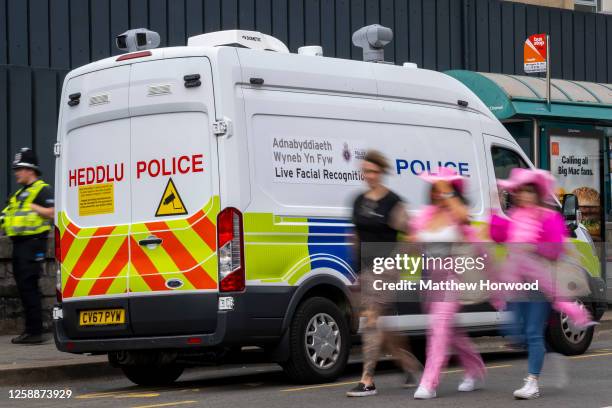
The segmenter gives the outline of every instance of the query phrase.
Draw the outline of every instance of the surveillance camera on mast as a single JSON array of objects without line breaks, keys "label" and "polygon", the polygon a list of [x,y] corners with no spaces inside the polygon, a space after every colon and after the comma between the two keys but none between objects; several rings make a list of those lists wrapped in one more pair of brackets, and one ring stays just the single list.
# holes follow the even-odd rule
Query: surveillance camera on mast
[{"label": "surveillance camera on mast", "polygon": [[393,40],[393,31],[389,28],[377,24],[373,24],[362,28],[354,32],[352,36],[352,42],[357,47],[362,48],[363,52],[363,60],[367,62],[373,62],[384,63],[384,46]]},{"label": "surveillance camera on mast", "polygon": [[116,37],[116,44],[119,49],[123,51],[132,52],[150,49],[153,49],[159,46],[160,42],[160,37],[158,33],[144,28],[135,29],[129,30],[121,34]]}]

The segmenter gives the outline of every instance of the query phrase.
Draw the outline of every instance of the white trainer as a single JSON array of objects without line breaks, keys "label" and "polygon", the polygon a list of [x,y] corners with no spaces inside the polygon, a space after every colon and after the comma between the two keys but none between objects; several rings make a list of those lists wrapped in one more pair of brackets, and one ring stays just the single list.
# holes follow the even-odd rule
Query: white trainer
[{"label": "white trainer", "polygon": [[437,398],[436,397],[436,391],[434,390],[429,390],[423,386],[421,385],[420,385],[414,394],[414,399],[423,399],[421,400]]},{"label": "white trainer", "polygon": [[514,397],[518,399],[535,399],[540,396],[539,391],[538,382],[537,378],[532,376],[528,376],[525,380],[524,386],[513,393]]},{"label": "white trainer", "polygon": [[463,392],[470,392],[479,389],[483,388],[483,380],[477,379],[467,376],[466,376],[458,386],[458,391]]}]

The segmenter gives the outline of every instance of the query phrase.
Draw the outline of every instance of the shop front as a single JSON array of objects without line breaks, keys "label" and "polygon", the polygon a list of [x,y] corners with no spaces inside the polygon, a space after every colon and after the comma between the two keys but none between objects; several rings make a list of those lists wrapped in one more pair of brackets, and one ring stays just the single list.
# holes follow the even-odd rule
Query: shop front
[{"label": "shop front", "polygon": [[[550,170],[557,180],[557,194],[560,200],[567,194],[574,194],[578,199],[583,224],[588,230],[592,238],[605,252],[602,257],[603,270],[612,271],[612,184],[610,173],[612,166],[612,84],[605,84],[552,79],[550,104],[546,100],[546,82],[544,78],[457,70],[445,72],[462,82],[476,94],[505,126],[537,167]],[[612,301],[612,273],[608,273],[608,299]]]},{"label": "shop front", "polygon": [[551,103],[546,102],[546,82],[543,78],[456,70],[445,72],[462,82],[478,95],[514,137],[537,167],[550,170],[557,180],[557,194],[560,199],[566,194],[572,193],[578,197],[583,223],[588,229],[594,241],[612,241],[612,192],[610,176],[612,165],[612,85],[555,79],[551,80]]}]

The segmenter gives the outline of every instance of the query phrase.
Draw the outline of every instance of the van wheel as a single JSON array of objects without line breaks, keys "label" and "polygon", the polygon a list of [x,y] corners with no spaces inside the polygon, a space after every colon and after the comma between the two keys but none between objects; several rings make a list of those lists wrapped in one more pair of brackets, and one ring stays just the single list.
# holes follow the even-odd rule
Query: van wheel
[{"label": "van wheel", "polygon": [[121,368],[126,377],[135,384],[145,386],[161,386],[171,384],[177,380],[184,371],[184,367],[173,365],[152,366],[140,365],[123,365]]},{"label": "van wheel", "polygon": [[298,307],[291,323],[289,336],[290,358],[283,366],[285,372],[293,381],[304,383],[326,382],[335,380],[344,370],[348,360],[350,344],[348,323],[336,304],[326,298],[318,297],[313,297],[305,300]]},{"label": "van wheel", "polygon": [[579,328],[573,325],[566,314],[553,311],[546,331],[546,338],[550,347],[555,351],[565,355],[577,355],[582,354],[587,351],[592,341],[594,331],[594,327],[584,328]]}]

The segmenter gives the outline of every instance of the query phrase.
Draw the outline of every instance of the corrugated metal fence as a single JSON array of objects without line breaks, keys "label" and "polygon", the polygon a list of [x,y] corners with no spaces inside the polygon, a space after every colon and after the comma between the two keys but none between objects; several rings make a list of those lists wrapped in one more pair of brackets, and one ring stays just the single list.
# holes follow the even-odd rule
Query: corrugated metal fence
[{"label": "corrugated metal fence", "polygon": [[351,33],[366,24],[379,23],[394,29],[395,39],[386,49],[386,59],[400,63],[411,60],[421,67],[438,70],[463,69],[509,73],[522,73],[522,45],[527,34],[549,32],[551,36],[552,77],[612,83],[612,16],[600,15],[490,0],[0,0],[0,185],[0,197],[5,197],[14,186],[9,165],[11,156],[20,146],[33,145],[39,153],[46,178],[52,182],[53,163],[52,146],[56,137],[56,120],[62,80],[69,69],[119,53],[114,46],[114,36],[130,28],[147,27],[160,33],[163,46],[185,45],[188,35],[233,28],[252,29],[273,35],[283,41],[294,51],[301,45],[322,44],[326,56],[360,59],[362,52],[351,45]]}]

